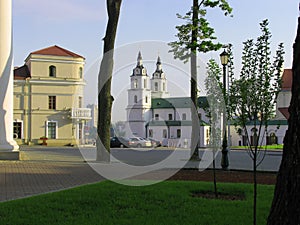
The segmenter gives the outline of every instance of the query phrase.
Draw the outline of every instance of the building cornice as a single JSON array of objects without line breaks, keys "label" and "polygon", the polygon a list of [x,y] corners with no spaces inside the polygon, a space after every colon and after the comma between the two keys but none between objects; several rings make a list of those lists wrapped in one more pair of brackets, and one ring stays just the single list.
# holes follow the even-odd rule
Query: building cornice
[{"label": "building cornice", "polygon": [[[84,86],[86,85],[86,81],[70,80],[65,79],[63,80],[46,80],[30,79],[29,81],[28,79],[27,83],[32,84],[39,84],[44,85],[44,84],[61,85],[80,85]],[[14,80],[14,83],[24,83],[27,81],[22,80]]]},{"label": "building cornice", "polygon": [[70,60],[64,60],[60,59],[62,60],[52,59],[42,59],[32,58],[30,59],[29,60],[29,61],[34,62],[42,62],[57,63],[72,64],[78,64],[85,65],[85,62],[84,61]]}]

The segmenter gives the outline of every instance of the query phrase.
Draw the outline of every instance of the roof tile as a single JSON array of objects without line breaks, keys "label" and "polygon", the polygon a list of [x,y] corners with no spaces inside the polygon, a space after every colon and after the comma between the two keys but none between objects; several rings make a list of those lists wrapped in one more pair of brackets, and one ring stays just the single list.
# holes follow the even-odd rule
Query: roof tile
[{"label": "roof tile", "polygon": [[291,90],[292,86],[292,69],[284,69],[284,71],[282,77],[282,90]]},{"label": "roof tile", "polygon": [[42,49],[33,52],[30,54],[46,55],[63,56],[78,58],[83,58],[84,60],[84,57],[68,50],[63,48],[56,45],[52,46]]}]

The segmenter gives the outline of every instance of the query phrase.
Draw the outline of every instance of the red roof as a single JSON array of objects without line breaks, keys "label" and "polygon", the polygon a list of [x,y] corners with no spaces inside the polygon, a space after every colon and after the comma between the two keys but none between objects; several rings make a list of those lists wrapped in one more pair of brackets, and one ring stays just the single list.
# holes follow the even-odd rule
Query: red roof
[{"label": "red roof", "polygon": [[289,119],[290,113],[289,115],[288,107],[281,107],[283,108],[278,108],[279,111],[283,114],[286,119]]},{"label": "red roof", "polygon": [[284,90],[291,91],[292,85],[292,78],[293,72],[292,74],[292,69],[284,69],[284,71],[282,77],[282,90]]},{"label": "red roof", "polygon": [[85,58],[75,53],[60,47],[56,45],[55,45],[53,46],[52,46],[42,49],[33,52],[30,54],[47,55],[60,56],[64,56],[78,58],[83,58],[83,59]]},{"label": "red roof", "polygon": [[14,69],[14,80],[26,80],[24,79],[29,78],[31,77],[29,69],[28,69],[27,65],[25,65]]}]

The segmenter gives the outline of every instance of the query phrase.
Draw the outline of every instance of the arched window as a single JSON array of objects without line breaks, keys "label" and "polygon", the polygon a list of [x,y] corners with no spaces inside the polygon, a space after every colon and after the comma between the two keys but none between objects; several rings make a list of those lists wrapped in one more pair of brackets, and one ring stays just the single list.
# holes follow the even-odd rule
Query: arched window
[{"label": "arched window", "polygon": [[251,135],[250,139],[251,137],[250,142],[251,140],[250,144],[253,146],[257,145],[258,144],[258,140],[259,138],[257,132],[258,131],[257,128],[253,127],[251,130]]},{"label": "arched window", "polygon": [[56,77],[56,67],[52,65],[49,67],[49,77]]},{"label": "arched window", "polygon": [[157,91],[158,91],[158,82],[155,82],[154,87],[155,85],[154,90]]},{"label": "arched window", "polygon": [[135,94],[134,99],[134,103],[137,103],[137,96]]},{"label": "arched window", "polygon": [[81,66],[79,69],[79,78],[82,79],[83,77],[83,68]]},{"label": "arched window", "polygon": [[267,137],[267,145],[279,144],[278,143],[278,139],[275,133],[273,132],[268,136]]},{"label": "arched window", "polygon": [[133,88],[136,88],[134,89],[138,88],[138,80],[136,79],[134,79]]}]

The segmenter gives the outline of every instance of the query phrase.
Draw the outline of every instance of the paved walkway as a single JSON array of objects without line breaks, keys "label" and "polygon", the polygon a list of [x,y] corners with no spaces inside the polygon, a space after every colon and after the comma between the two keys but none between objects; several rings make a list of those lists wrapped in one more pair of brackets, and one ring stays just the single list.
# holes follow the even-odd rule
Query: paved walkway
[{"label": "paved walkway", "polygon": [[29,155],[21,151],[21,156],[26,160],[14,161],[0,161],[0,202],[20,198],[26,197],[43,193],[51,192],[69,188],[85,184],[97,182],[105,179],[92,169],[89,165],[79,158],[69,158],[57,160],[49,159],[44,159],[38,158],[32,153]]}]

